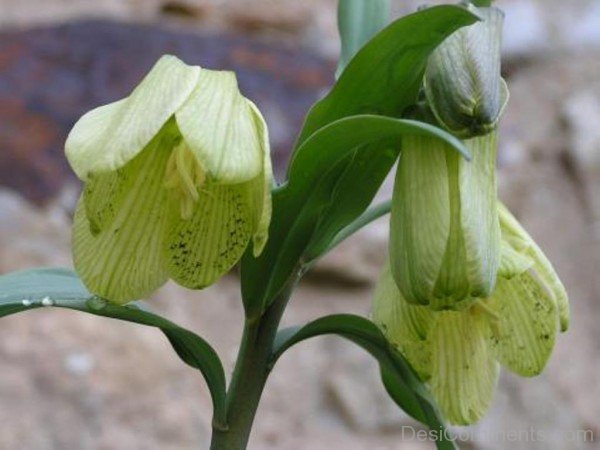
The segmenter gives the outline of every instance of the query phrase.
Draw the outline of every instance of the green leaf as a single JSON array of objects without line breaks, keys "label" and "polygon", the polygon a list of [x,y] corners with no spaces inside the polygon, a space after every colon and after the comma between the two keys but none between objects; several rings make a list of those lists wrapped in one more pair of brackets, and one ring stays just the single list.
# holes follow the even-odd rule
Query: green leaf
[{"label": "green leaf", "polygon": [[72,271],[64,269],[48,268],[41,268],[7,274],[0,276],[0,317],[48,306],[64,308],[88,313],[99,316],[112,318],[158,328],[164,333],[179,356],[186,364],[201,371],[209,387],[213,403],[215,420],[224,423],[225,411],[225,377],[223,368],[218,356],[212,347],[199,336],[157,315],[142,309],[134,304],[122,306],[111,304],[102,299],[91,295]]},{"label": "green leaf", "polygon": [[[317,221],[321,220],[321,232],[330,236],[336,234],[360,215],[368,206],[391,159],[389,141],[400,137],[406,130],[400,130],[404,125],[391,123],[396,119],[362,114],[372,112],[397,116],[416,102],[426,62],[432,51],[449,35],[461,27],[473,23],[477,18],[462,6],[440,6],[421,11],[398,20],[380,33],[358,52],[328,96],[312,108],[299,138],[289,172],[289,183],[273,194],[273,216],[269,243],[258,260],[247,252],[242,264],[242,289],[247,316],[257,315],[296,270],[306,247],[316,233]],[[352,185],[352,179],[365,174],[359,172],[369,164],[377,173],[366,186]],[[333,203],[340,206],[330,209],[331,213],[339,214],[344,219],[324,218],[324,210]],[[318,139],[308,142],[310,135],[329,124],[332,128],[321,130]],[[383,123],[396,130],[378,135]],[[317,253],[324,243],[315,241],[312,253]],[[357,151],[358,147],[373,143],[371,150]],[[337,185],[340,196],[331,195]],[[351,200],[353,196],[361,200],[354,205]],[[380,143],[387,139],[387,143],[382,149]],[[279,252],[280,248],[286,248],[286,253]],[[381,124],[370,129],[374,122]],[[271,270],[277,264],[277,270]]]},{"label": "green leaf", "polygon": [[[357,147],[384,141],[397,140],[404,135],[411,134],[437,137],[465,155],[469,155],[462,142],[442,130],[431,125],[415,121],[365,115],[346,118],[335,122],[318,131],[301,146],[290,166],[288,182],[273,194],[273,216],[269,242],[258,260],[247,252],[242,262],[242,291],[248,314],[252,315],[261,311],[280,290],[298,267],[310,259],[304,252],[310,244],[323,212],[333,203],[337,206],[329,211],[345,217],[342,221],[333,220],[337,227],[328,228],[327,232],[332,238],[365,209],[369,206],[359,192],[353,190],[364,206],[361,210],[355,209],[349,215],[336,201],[335,191],[341,176],[347,168],[344,164],[347,157],[353,155]],[[389,146],[367,146],[372,152],[367,156],[372,160],[384,158],[389,163]],[[328,243],[317,240],[313,254]],[[344,192],[348,200],[351,194]],[[360,191],[361,185],[354,188]]]},{"label": "green leaf", "polygon": [[[305,255],[306,260],[310,261],[323,254],[340,231],[364,212],[372,202],[381,185],[397,160],[400,149],[399,139],[389,143],[385,142],[364,146],[360,148],[348,159],[344,173],[340,176],[332,193],[332,199],[328,207],[322,214],[310,244]],[[379,157],[373,158],[374,154],[378,153]]]},{"label": "green leaf", "polygon": [[318,257],[333,249],[342,242],[366,226],[378,219],[390,213],[391,209],[391,200],[389,200],[371,207],[367,210],[356,219],[344,228],[330,241],[328,245],[320,254],[315,256]]},{"label": "green leaf", "polygon": [[489,7],[492,5],[493,1],[494,0],[471,0],[471,3],[479,7]]},{"label": "green leaf", "polygon": [[416,102],[427,60],[432,51],[447,37],[459,28],[474,23],[478,18],[464,7],[446,5],[429,8],[401,18],[384,29],[363,47],[350,62],[329,94],[310,110],[296,146],[297,149],[318,129],[334,121],[348,116],[362,114],[375,114],[399,117],[405,109]]},{"label": "green leaf", "polygon": [[337,72],[339,76],[352,58],[369,39],[388,24],[390,4],[389,0],[340,0],[338,6],[338,25],[341,42],[341,54]]},{"label": "green leaf", "polygon": [[342,314],[327,316],[313,321],[302,327],[297,327],[283,330],[278,333],[275,343],[272,359],[272,365],[288,349],[298,343],[313,337],[334,334],[351,341],[370,353],[379,362],[383,382],[392,399],[408,414],[417,420],[427,425],[433,430],[441,435],[441,439],[437,442],[438,449],[454,449],[455,447],[451,440],[444,439],[447,435],[444,429],[443,421],[431,396],[423,383],[419,380],[418,376],[403,357],[389,343],[375,324],[363,317],[353,315]]}]

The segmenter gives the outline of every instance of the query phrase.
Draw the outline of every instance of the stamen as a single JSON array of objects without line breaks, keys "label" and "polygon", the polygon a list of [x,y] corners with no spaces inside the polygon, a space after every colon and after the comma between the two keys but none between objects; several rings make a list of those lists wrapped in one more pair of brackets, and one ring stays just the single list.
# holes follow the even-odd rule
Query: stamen
[{"label": "stamen", "polygon": [[177,201],[180,203],[180,213],[182,218],[187,220],[191,218],[193,214],[194,204],[199,200],[201,189],[206,180],[206,173],[197,161],[195,156],[183,141],[173,149],[166,166],[164,187],[174,192]]},{"label": "stamen", "polygon": [[476,308],[476,311],[483,313],[485,315],[493,321],[496,322],[500,321],[500,317],[496,311],[488,305],[485,302],[485,300],[481,300],[476,303],[475,302],[474,308]]}]

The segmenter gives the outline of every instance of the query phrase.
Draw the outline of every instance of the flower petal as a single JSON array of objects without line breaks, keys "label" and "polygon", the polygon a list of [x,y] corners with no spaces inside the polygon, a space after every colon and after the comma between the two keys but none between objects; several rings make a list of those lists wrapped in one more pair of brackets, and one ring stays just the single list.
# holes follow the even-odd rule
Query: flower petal
[{"label": "flower petal", "polygon": [[491,403],[498,379],[499,367],[488,345],[488,325],[485,317],[471,310],[456,312],[451,311],[436,313],[437,320],[430,333],[430,339],[433,352],[433,368],[430,383],[431,391],[449,422],[459,425],[467,425],[478,421],[487,411]]},{"label": "flower petal", "polygon": [[110,224],[92,234],[90,221],[87,219],[83,196],[79,202],[74,219],[73,252],[75,268],[88,289],[92,292],[113,302],[121,304],[146,296],[166,282],[167,272],[162,262],[160,236],[166,217],[165,211],[166,193],[163,187],[163,181],[166,163],[170,152],[162,143],[160,139],[156,139],[131,163],[124,168],[124,176],[128,181],[128,188],[125,193],[118,193],[122,197],[115,215]]},{"label": "flower petal", "polygon": [[240,259],[253,233],[254,223],[253,212],[247,196],[252,182],[233,185],[220,185],[208,182],[201,189],[191,217],[186,220],[181,217],[178,206],[174,203],[169,216],[169,220],[163,239],[163,252],[170,277],[178,283],[192,289],[201,289],[212,284],[231,269]]},{"label": "flower petal", "polygon": [[255,178],[263,171],[263,153],[261,136],[257,129],[251,107],[239,91],[235,73],[202,69],[197,85],[189,99],[176,114],[177,123],[186,142],[196,156],[199,162],[212,178],[221,183],[228,184],[241,183]]},{"label": "flower petal", "polygon": [[397,285],[406,300],[412,303],[429,304],[434,286],[438,278],[446,248],[450,227],[450,214],[448,176],[445,146],[440,140],[419,136],[405,136],[402,143],[402,151],[397,171],[392,203],[390,239],[390,250],[391,270]]},{"label": "flower petal", "polygon": [[[112,172],[96,174],[91,174],[84,187],[83,194],[83,201],[85,205],[86,216],[89,221],[92,234],[97,234],[110,225],[118,213],[121,206],[129,194],[131,189],[139,175],[140,171],[147,162],[147,158],[138,156],[125,166]],[[175,146],[178,136],[174,121],[170,121],[158,134],[151,146],[156,149],[160,146],[161,150],[150,150],[153,151],[167,151]]]},{"label": "flower petal", "polygon": [[510,280],[500,280],[493,296],[489,302],[489,306],[498,313],[498,319],[492,327],[492,346],[500,363],[512,371],[522,376],[535,376],[542,372],[553,350],[558,327],[558,323],[555,303],[550,294],[530,272],[526,272]]},{"label": "flower petal", "polygon": [[561,331],[566,331],[569,326],[570,316],[568,296],[566,290],[553,266],[541,249],[517,220],[503,204],[499,202],[498,207],[502,232],[516,241],[523,241],[528,244],[524,253],[534,261],[534,270],[552,294],[557,306],[558,313],[560,321]]},{"label": "flower petal", "polygon": [[374,294],[373,315],[373,320],[383,331],[390,343],[404,355],[423,380],[427,380],[431,374],[431,347],[427,337],[431,325],[434,319],[434,313],[425,306],[410,305],[402,296],[395,283],[390,270],[389,262],[387,262],[382,271]]},{"label": "flower petal", "polygon": [[163,56],[141,82],[127,98],[95,109],[87,113],[75,124],[66,141],[66,154],[70,164],[78,177],[84,181],[88,180],[91,174],[110,172],[123,167],[144,149],[175,112],[188,98],[197,83],[200,67],[188,66],[174,56]]},{"label": "flower petal", "polygon": [[469,297],[471,287],[467,267],[467,258],[464,231],[462,226],[461,201],[463,196],[460,187],[460,178],[461,166],[468,163],[459,155],[446,149],[446,162],[448,170],[448,179],[450,218],[449,235],[439,275],[436,281],[431,306],[436,309],[444,309],[456,307],[458,303]]},{"label": "flower petal", "polygon": [[519,252],[509,244],[510,243],[502,239],[501,246],[501,261],[497,276],[506,279],[511,279],[532,268],[534,263],[532,259]]},{"label": "flower petal", "polygon": [[470,295],[474,297],[488,297],[492,292],[496,282],[496,276],[500,262],[500,241],[501,237],[497,206],[496,161],[498,132],[494,131],[485,136],[468,140],[466,144],[472,155],[471,162],[460,160],[460,207],[462,230],[464,237],[467,273],[470,286]]},{"label": "flower petal", "polygon": [[255,121],[255,125],[259,133],[260,141],[262,145],[263,161],[263,169],[262,176],[257,177],[257,179],[254,183],[256,186],[251,193],[253,200],[253,204],[252,208],[255,212],[256,222],[253,238],[253,253],[256,258],[261,254],[268,239],[269,228],[271,220],[272,210],[272,196],[271,192],[273,184],[273,174],[272,169],[269,138],[267,125],[262,115],[254,103],[248,100]]}]

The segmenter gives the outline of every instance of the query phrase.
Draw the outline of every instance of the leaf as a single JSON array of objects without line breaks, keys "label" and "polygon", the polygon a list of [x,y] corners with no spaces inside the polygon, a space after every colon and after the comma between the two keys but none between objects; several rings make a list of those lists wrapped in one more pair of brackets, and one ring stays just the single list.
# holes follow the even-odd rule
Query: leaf
[{"label": "leaf", "polygon": [[271,361],[273,366],[284,352],[296,344],[312,337],[334,334],[353,342],[371,354],[379,363],[383,382],[387,391],[394,401],[408,414],[417,420],[427,425],[441,437],[437,442],[438,449],[454,449],[455,447],[451,440],[446,439],[447,433],[444,428],[443,421],[429,392],[405,359],[389,343],[375,324],[363,317],[346,314],[340,314],[320,318],[304,326],[281,330],[276,337],[273,354]]},{"label": "leaf", "polygon": [[[298,267],[302,254],[314,235],[318,220],[322,219],[320,233],[331,235],[342,230],[367,208],[380,183],[380,176],[374,176],[366,186],[352,185],[352,181],[367,163],[376,166],[379,174],[385,171],[390,157],[382,154],[391,148],[378,145],[385,139],[399,139],[401,125],[388,122],[396,120],[382,115],[398,116],[416,102],[426,62],[432,51],[448,36],[461,27],[473,23],[478,18],[461,6],[440,6],[427,9],[400,19],[386,28],[360,50],[350,63],[330,93],[311,109],[299,138],[288,174],[289,182],[273,194],[273,216],[269,242],[260,258],[256,259],[248,251],[242,262],[242,291],[247,315],[258,315]],[[397,129],[378,137],[378,130],[371,132],[368,128],[376,121]],[[340,205],[328,211],[344,218],[321,219],[327,206],[335,204]],[[369,143],[374,144],[371,150],[360,153],[355,149]],[[337,185],[344,197],[337,197],[331,194]],[[310,253],[317,253],[323,242],[316,242]],[[337,165],[354,154],[349,165]],[[314,140],[308,140],[318,130],[322,133]],[[349,200],[354,196],[361,199],[355,205]],[[364,113],[375,112],[383,116],[372,116]],[[338,185],[338,178],[342,175],[344,179]],[[284,254],[278,248],[287,248]],[[333,148],[327,147],[333,142]],[[277,264],[277,270],[271,270]]]},{"label": "leaf", "polygon": [[383,28],[388,23],[390,4],[389,0],[340,0],[338,6],[338,25],[341,42],[341,54],[337,72],[339,76],[352,58],[369,39]]},{"label": "leaf", "polygon": [[[364,212],[372,202],[380,187],[396,161],[400,150],[400,142],[397,140],[389,143],[377,143],[359,148],[347,163],[346,169],[337,182],[332,194],[332,200],[321,216],[314,234],[305,255],[307,260],[312,260],[323,254],[340,231]],[[381,156],[373,158],[374,153]],[[381,149],[376,148],[383,145]]]},{"label": "leaf", "polygon": [[371,207],[367,210],[356,219],[344,228],[331,240],[326,248],[318,255],[315,257],[318,257],[333,249],[342,242],[366,226],[378,219],[390,213],[391,209],[391,200],[389,200]]},{"label": "leaf", "polygon": [[[273,217],[269,241],[260,257],[256,259],[247,251],[242,263],[242,291],[247,311],[261,311],[280,290],[299,265],[308,262],[309,258],[304,253],[314,234],[322,213],[335,200],[334,191],[343,172],[338,165],[355,152],[354,148],[383,141],[396,140],[404,135],[411,134],[437,137],[465,155],[469,155],[462,142],[440,129],[421,122],[378,116],[363,115],[341,119],[321,129],[302,145],[291,164],[288,182],[273,194]],[[331,231],[340,231],[363,211],[352,210],[352,214],[347,214],[344,209],[331,208],[332,213],[346,215],[343,221],[333,221],[337,224],[328,231],[333,239],[337,233]],[[389,146],[373,146],[368,156],[372,161],[383,158],[389,162]],[[365,198],[357,194],[366,209]],[[327,247],[328,243],[317,241]]]},{"label": "leaf", "polygon": [[54,268],[40,268],[0,275],[0,317],[48,306],[52,306],[84,312],[98,316],[112,318],[158,328],[164,333],[179,356],[186,364],[201,371],[209,387],[213,403],[215,420],[224,423],[225,413],[225,377],[223,368],[218,356],[212,347],[204,340],[196,334],[173,323],[134,304],[120,306],[108,303],[104,300],[89,293],[76,275],[71,270]]},{"label": "leaf", "polygon": [[296,145],[297,150],[316,130],[334,121],[348,116],[362,114],[375,114],[399,117],[407,107],[415,103],[420,87],[427,60],[432,51],[447,37],[459,28],[473,23],[479,19],[464,7],[445,5],[429,8],[401,18],[384,29],[363,47],[350,62],[329,94],[310,110]]}]

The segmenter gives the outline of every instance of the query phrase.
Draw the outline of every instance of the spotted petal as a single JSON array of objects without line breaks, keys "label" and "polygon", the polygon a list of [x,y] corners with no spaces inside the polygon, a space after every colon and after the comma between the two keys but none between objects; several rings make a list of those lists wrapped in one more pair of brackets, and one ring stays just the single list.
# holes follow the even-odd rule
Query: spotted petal
[{"label": "spotted petal", "polygon": [[192,216],[187,220],[181,217],[176,203],[171,205],[168,222],[163,239],[163,254],[170,277],[179,284],[194,289],[199,289],[210,285],[227,272],[238,262],[254,232],[254,218],[251,204],[248,200],[248,191],[251,187],[252,181],[235,185],[221,185],[210,182],[204,185],[195,204]]},{"label": "spotted petal", "polygon": [[199,67],[188,66],[173,56],[163,56],[142,81],[127,98],[95,109],[87,113],[75,124],[66,141],[66,154],[70,164],[79,178],[86,182],[92,174],[111,172],[123,167],[144,149],[175,112],[188,98],[196,85],[200,71]]},{"label": "spotted petal", "polygon": [[196,156],[200,164],[214,180],[226,184],[240,183],[256,178],[262,172],[263,162],[262,138],[256,126],[252,107],[239,91],[235,73],[202,69],[198,82],[190,98],[176,114],[177,123],[187,144]]},{"label": "spotted petal", "polygon": [[526,272],[510,280],[500,280],[492,298],[489,302],[489,307],[497,312],[498,318],[492,325],[492,347],[499,361],[510,370],[522,376],[535,376],[542,372],[552,352],[558,328],[558,323],[555,303],[551,295],[534,276],[531,272]]},{"label": "spotted petal", "polygon": [[517,242],[525,242],[524,253],[534,261],[533,269],[547,288],[551,293],[556,303],[560,321],[561,331],[566,331],[569,326],[570,316],[568,296],[566,290],[553,266],[541,249],[517,220],[503,204],[499,203],[498,207],[500,220],[503,236],[505,235]]},{"label": "spotted petal", "polygon": [[458,425],[472,424],[482,418],[490,406],[498,379],[499,367],[488,344],[488,324],[484,316],[472,309],[468,311],[455,312],[449,311],[436,314],[437,320],[430,333],[431,344],[433,351],[433,366],[430,387],[448,421]]},{"label": "spotted petal", "polygon": [[128,181],[128,189],[122,196],[118,210],[109,225],[92,233],[93,228],[87,216],[83,196],[79,201],[74,220],[73,251],[75,268],[88,289],[92,292],[113,302],[121,304],[146,296],[166,282],[167,272],[161,257],[161,231],[165,223],[166,192],[163,186],[165,168],[170,152],[163,144],[162,139],[155,139],[136,159],[123,168],[123,175]]},{"label": "spotted petal", "polygon": [[423,380],[427,380],[431,374],[431,347],[427,338],[434,314],[428,307],[411,305],[403,298],[394,281],[390,270],[389,263],[386,263],[381,273],[374,296],[373,313],[373,320],[383,331],[387,338],[407,359]]}]

